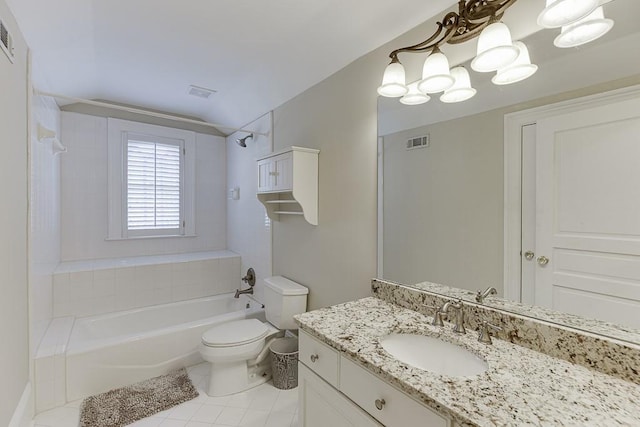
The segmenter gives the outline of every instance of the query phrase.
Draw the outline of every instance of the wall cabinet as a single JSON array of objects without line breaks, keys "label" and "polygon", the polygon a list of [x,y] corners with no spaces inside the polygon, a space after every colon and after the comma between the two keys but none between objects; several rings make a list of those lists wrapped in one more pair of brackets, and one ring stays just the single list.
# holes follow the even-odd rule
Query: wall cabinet
[{"label": "wall cabinet", "polygon": [[271,154],[257,160],[258,176],[258,198],[264,206],[270,219],[280,221],[280,215],[296,215],[303,216],[307,222],[313,225],[318,225],[318,160],[319,150],[294,146],[284,151]]},{"label": "wall cabinet", "polygon": [[334,427],[345,426],[371,426],[404,427],[414,425],[429,427],[455,427],[451,420],[430,409],[340,354],[335,350],[301,330],[299,346],[299,401],[302,426],[309,427],[330,425]]}]

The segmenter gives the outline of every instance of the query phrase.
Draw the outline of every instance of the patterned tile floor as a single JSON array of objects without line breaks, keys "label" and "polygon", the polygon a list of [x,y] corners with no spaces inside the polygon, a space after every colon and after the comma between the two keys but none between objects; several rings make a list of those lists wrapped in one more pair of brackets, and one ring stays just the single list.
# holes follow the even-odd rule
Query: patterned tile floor
[{"label": "patterned tile floor", "polygon": [[[134,427],[221,427],[225,426],[276,427],[298,427],[297,405],[298,401],[298,389],[284,390],[278,390],[269,382],[245,392],[225,397],[212,398],[206,395],[205,391],[208,378],[208,364],[201,364],[188,368],[189,376],[200,393],[199,397],[130,425]],[[75,401],[64,406],[38,414],[32,423],[33,427],[78,427],[79,417],[79,407],[82,401]]]}]

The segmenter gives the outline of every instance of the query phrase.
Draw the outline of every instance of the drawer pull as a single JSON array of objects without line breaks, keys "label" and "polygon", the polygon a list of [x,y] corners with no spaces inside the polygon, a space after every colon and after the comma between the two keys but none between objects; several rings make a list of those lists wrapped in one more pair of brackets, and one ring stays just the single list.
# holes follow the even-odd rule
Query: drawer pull
[{"label": "drawer pull", "polygon": [[310,357],[312,363],[315,363],[319,358],[319,356],[315,354],[312,354]]},{"label": "drawer pull", "polygon": [[384,399],[376,399],[375,401],[375,405],[378,410],[382,410],[385,404],[386,403]]}]

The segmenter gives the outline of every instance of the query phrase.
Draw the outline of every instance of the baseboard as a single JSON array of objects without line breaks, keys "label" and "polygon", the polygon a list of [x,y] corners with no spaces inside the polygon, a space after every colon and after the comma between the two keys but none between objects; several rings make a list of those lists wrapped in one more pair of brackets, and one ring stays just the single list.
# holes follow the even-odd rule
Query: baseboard
[{"label": "baseboard", "polygon": [[28,382],[25,387],[20,400],[9,423],[9,427],[29,427],[34,414],[34,395],[32,391],[32,387],[30,382]]}]

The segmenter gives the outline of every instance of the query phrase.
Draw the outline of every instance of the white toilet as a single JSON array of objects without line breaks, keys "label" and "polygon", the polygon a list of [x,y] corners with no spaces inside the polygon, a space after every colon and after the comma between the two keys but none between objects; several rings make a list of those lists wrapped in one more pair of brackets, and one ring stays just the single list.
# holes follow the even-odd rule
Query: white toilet
[{"label": "white toilet", "polygon": [[211,363],[211,371],[208,390],[208,396],[223,396],[243,391],[268,381],[271,377],[269,362],[269,346],[273,340],[284,335],[285,329],[298,329],[292,316],[306,311],[308,288],[281,276],[275,276],[265,279],[264,300],[266,318],[269,323],[254,319],[242,319],[221,324],[206,331],[202,336],[200,352],[204,360]]}]

